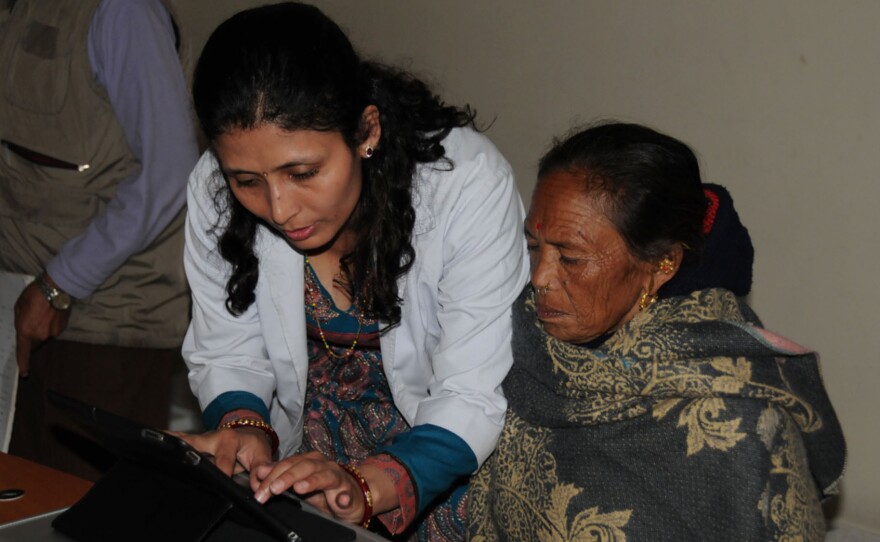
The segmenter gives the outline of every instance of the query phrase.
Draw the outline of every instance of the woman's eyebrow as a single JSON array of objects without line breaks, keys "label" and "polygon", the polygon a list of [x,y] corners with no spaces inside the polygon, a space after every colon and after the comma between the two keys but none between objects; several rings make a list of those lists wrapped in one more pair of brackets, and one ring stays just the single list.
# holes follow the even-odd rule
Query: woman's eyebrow
[{"label": "woman's eyebrow", "polygon": [[[313,161],[302,159],[293,160],[277,166],[269,171],[274,172],[280,171],[292,167],[294,167],[313,164],[316,161]],[[225,175],[250,174],[261,175],[265,172],[262,171],[253,171],[244,169],[228,168],[221,168],[221,169]]]}]

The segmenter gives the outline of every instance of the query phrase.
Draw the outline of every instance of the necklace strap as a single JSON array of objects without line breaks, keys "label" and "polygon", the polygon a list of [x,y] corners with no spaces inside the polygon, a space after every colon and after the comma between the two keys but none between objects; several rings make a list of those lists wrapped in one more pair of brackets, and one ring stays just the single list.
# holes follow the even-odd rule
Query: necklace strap
[{"label": "necklace strap", "polygon": [[[327,340],[318,315],[318,307],[316,301],[306,302],[312,308],[312,316],[316,324],[320,338],[328,354],[332,357],[338,359],[345,359],[351,356],[358,344],[364,324],[364,316],[357,306],[357,298],[355,297],[352,302],[352,311],[358,325],[356,335],[352,343],[341,356],[334,352]],[[307,282],[309,277],[314,285],[319,288],[321,287],[320,281],[310,263],[308,256],[304,256],[304,263],[305,270],[308,275],[306,286],[313,295],[315,293]]]}]

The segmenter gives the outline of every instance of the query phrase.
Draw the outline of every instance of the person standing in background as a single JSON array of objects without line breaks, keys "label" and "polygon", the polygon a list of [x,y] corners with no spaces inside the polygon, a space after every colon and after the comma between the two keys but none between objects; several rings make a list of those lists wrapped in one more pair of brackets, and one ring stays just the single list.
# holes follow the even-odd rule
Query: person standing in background
[{"label": "person standing in background", "polygon": [[7,13],[0,38],[0,70],[6,75],[0,106],[0,271],[36,276],[15,303],[16,355],[21,375],[10,452],[92,480],[102,470],[70,447],[70,433],[56,431],[61,419],[46,401],[46,391],[51,389],[161,428],[167,425],[172,367],[180,361],[180,345],[188,323],[189,299],[182,263],[185,184],[199,154],[182,61],[180,37],[169,9],[159,0],[15,0]]}]

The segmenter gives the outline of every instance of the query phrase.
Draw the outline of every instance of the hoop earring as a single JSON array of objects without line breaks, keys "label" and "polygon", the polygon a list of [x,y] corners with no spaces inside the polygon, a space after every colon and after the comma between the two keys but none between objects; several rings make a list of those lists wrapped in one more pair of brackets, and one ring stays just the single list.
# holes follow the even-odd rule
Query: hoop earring
[{"label": "hoop earring", "polygon": [[646,291],[642,295],[639,301],[639,310],[644,311],[658,300],[658,296],[655,294],[651,294]]},{"label": "hoop earring", "polygon": [[674,271],[675,267],[674,261],[670,258],[666,257],[659,262],[659,270],[665,274],[668,275]]},{"label": "hoop earring", "polygon": [[364,155],[362,156],[366,159],[368,159],[372,157],[374,153],[374,149],[371,145],[367,145],[364,150]]}]

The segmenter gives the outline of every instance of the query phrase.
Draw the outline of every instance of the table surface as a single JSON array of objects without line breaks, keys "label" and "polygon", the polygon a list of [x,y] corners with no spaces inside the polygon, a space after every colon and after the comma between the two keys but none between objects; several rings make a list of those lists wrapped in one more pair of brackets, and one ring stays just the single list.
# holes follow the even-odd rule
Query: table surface
[{"label": "table surface", "polygon": [[22,497],[9,501],[0,501],[0,525],[17,520],[69,507],[80,499],[91,487],[92,483],[74,476],[33,462],[19,457],[0,452],[0,490],[11,489],[21,489],[25,492]]}]

